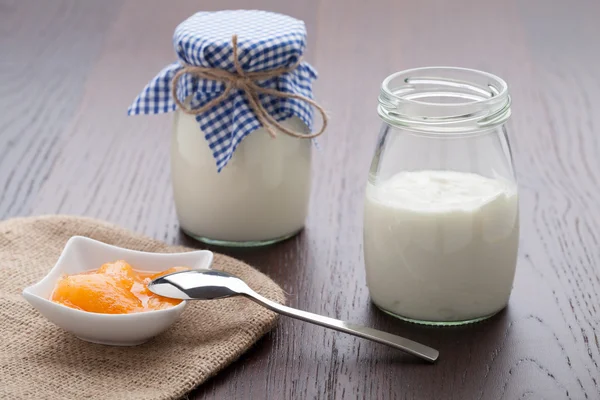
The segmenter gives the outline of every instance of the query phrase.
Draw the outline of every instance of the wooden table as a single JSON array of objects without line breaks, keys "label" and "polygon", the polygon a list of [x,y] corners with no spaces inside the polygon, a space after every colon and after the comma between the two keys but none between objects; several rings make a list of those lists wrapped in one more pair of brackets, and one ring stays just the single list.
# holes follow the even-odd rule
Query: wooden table
[{"label": "wooden table", "polygon": [[[383,399],[600,399],[600,212],[597,207],[600,193],[600,1],[564,1],[555,0],[503,1],[318,0],[302,1],[152,1],[0,0],[0,218],[48,213],[78,214],[104,219],[164,241],[197,246],[179,231],[171,192],[169,169],[170,116],[126,117],[127,106],[158,70],[175,59],[170,38],[176,25],[195,11],[228,8],[260,8],[286,13],[306,21],[309,37],[308,59],[320,72],[315,94],[332,119],[314,163],[315,178],[307,229],[294,239],[267,248],[226,252],[249,262],[281,284],[288,294],[292,306],[406,335],[440,349],[440,362],[430,366],[383,346],[289,319],[280,319],[278,327],[238,361],[197,390],[191,398],[222,399],[354,398]],[[508,309],[486,322],[458,328],[431,328],[402,323],[376,310],[370,303],[363,270],[362,237],[363,190],[380,123],[375,109],[380,83],[390,73],[411,67],[442,64],[478,68],[494,73],[508,80],[513,98],[512,140],[521,193],[522,231],[517,277]]]}]

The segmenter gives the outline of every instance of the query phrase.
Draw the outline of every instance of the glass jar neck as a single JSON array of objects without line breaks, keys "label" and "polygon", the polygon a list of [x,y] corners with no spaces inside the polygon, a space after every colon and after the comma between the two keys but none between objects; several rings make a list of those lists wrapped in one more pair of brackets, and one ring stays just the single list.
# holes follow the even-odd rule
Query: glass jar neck
[{"label": "glass jar neck", "polygon": [[431,134],[463,134],[487,130],[503,123],[510,117],[510,98],[507,85],[502,79],[486,72],[469,69],[449,67],[427,67],[401,71],[389,76],[383,81],[379,98],[378,114],[386,123],[413,131]]}]

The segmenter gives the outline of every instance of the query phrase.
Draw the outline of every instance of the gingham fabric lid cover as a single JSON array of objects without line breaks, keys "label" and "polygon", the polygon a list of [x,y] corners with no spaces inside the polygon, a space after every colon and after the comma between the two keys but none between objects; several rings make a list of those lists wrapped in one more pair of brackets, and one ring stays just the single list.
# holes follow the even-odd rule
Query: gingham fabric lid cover
[{"label": "gingham fabric lid cover", "polygon": [[[170,84],[173,77],[182,67],[181,62],[196,66],[224,69],[235,73],[233,59],[232,36],[237,34],[240,63],[245,72],[266,71],[281,67],[291,67],[303,54],[306,43],[306,30],[303,22],[288,16],[269,12],[253,10],[228,10],[216,12],[200,12],[193,15],[176,28],[173,39],[174,46],[179,60],[167,66],[152,79],[129,107],[128,115],[165,113],[176,110],[176,105],[171,97]],[[243,138],[261,126],[251,108],[245,94],[241,89],[234,89],[225,101],[196,116],[199,128],[203,132],[215,159],[218,172],[225,167]],[[302,62],[295,70],[277,77],[259,81],[260,86],[312,98],[312,81],[317,78],[316,72],[307,62]],[[195,77],[186,73],[179,81],[177,93],[180,101],[190,100],[190,108],[198,108],[220,95],[226,87],[224,83]],[[279,122],[296,115],[312,130],[313,120],[313,111],[310,105],[299,100],[265,95],[261,93],[259,98],[264,108]]]}]

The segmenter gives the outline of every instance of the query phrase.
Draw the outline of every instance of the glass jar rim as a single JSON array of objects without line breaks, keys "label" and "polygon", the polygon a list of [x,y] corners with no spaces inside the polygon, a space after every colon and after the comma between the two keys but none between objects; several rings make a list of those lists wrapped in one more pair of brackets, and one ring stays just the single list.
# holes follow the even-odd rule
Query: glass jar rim
[{"label": "glass jar rim", "polygon": [[442,67],[423,67],[400,71],[388,76],[382,83],[379,99],[378,113],[383,120],[389,124],[409,130],[424,132],[432,134],[467,133],[489,129],[505,122],[510,116],[511,99],[508,93],[508,85],[504,80],[490,73],[473,69],[441,66]]}]

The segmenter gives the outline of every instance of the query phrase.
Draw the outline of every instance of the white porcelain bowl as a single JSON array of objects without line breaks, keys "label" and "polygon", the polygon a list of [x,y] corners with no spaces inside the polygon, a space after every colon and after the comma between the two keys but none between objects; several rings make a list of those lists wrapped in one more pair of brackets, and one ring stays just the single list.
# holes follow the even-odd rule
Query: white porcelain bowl
[{"label": "white porcelain bowl", "polygon": [[152,272],[160,272],[174,266],[186,266],[192,268],[210,268],[213,260],[213,253],[206,250],[172,254],[140,252],[117,247],[84,237],[74,236],[67,243],[55,266],[41,281],[24,289],[23,295],[27,301],[51,322],[83,340],[100,344],[124,346],[138,345],[163,332],[175,322],[186,306],[185,301],[171,308],[128,314],[105,314],[82,311],[67,307],[49,300],[58,279],[65,274],[73,274],[99,268],[102,264],[123,259],[136,269]]}]

